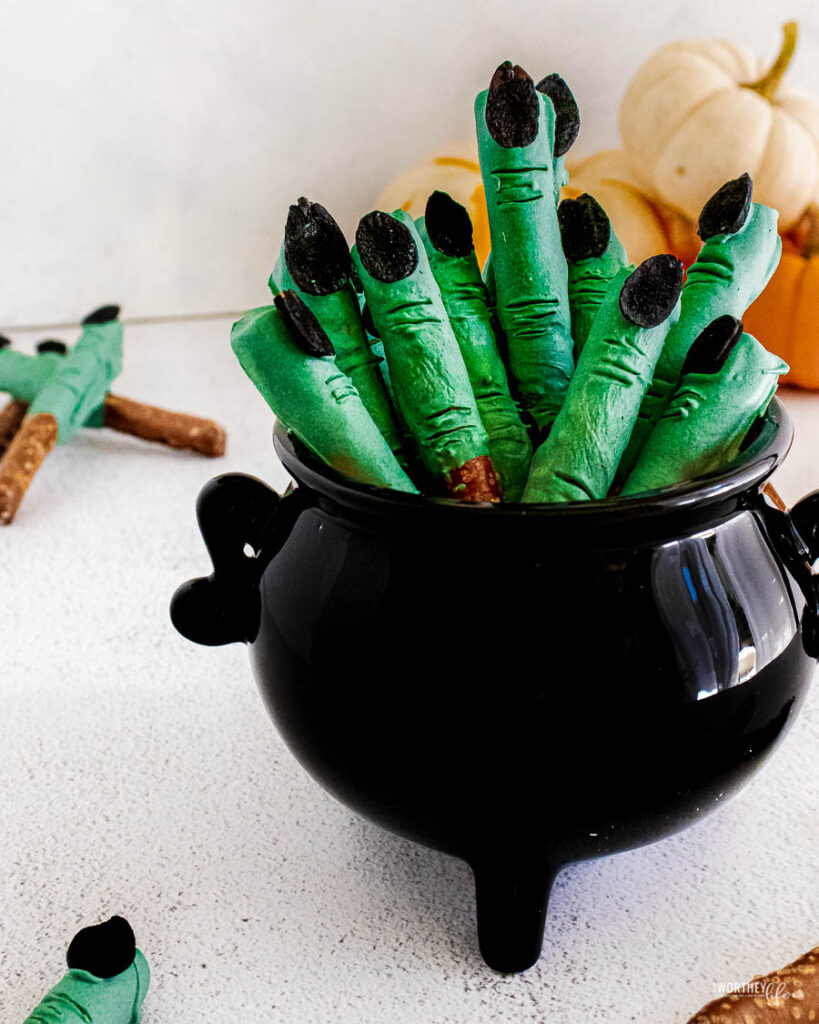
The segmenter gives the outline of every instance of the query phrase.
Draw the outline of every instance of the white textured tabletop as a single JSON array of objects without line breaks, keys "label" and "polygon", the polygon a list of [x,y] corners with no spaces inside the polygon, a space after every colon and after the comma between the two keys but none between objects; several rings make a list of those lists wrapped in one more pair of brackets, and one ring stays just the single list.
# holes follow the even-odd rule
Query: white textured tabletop
[{"label": "white textured tabletop", "polygon": [[[232,361],[227,344],[227,321],[126,329],[126,368],[116,390],[131,397],[216,417],[229,428],[229,454],[218,462],[166,450],[106,432],[86,432],[48,458],[13,525],[0,534],[0,671],[2,818],[0,847],[0,1018],[10,1024],[22,1019],[62,971],[66,944],[77,928],[117,912],[129,917],[154,971],[144,1024],[186,1021],[321,1024],[398,1021],[407,1024],[638,1022],[682,1023],[724,985],[780,966],[819,941],[819,691],[815,690],[779,751],[738,797],[710,818],[659,845],[563,870],[554,888],[541,963],[523,976],[499,977],[485,967],[477,954],[471,876],[465,865],[387,834],[337,804],[307,777],[275,733],[256,693],[242,647],[198,648],[175,635],[168,618],[168,600],[177,583],[210,570],[193,516],[196,492],[215,473],[241,469],[281,486],[285,478],[272,453],[268,411]],[[785,392],[798,437],[776,484],[789,503],[819,486],[819,397]]]}]

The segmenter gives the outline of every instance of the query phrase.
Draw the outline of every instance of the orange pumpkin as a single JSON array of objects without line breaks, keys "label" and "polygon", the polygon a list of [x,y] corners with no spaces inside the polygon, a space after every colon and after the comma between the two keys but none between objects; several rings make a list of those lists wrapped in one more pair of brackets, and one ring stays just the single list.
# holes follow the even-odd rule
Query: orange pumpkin
[{"label": "orange pumpkin", "polygon": [[819,208],[811,207],[791,238],[783,238],[783,250],[780,264],[767,287],[743,317],[746,330],[755,336],[769,349],[790,364],[790,372],[781,378],[782,382],[819,391],[819,257]]}]

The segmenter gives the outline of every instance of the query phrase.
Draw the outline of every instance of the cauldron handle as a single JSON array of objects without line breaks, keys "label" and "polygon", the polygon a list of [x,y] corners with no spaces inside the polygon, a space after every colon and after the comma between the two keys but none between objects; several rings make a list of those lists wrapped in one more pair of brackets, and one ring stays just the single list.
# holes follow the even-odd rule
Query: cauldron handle
[{"label": "cauldron handle", "polygon": [[475,880],[479,947],[484,960],[491,969],[504,973],[518,973],[526,970],[535,964],[540,957],[550,891],[558,869],[541,858],[531,858],[506,856],[499,859],[474,859],[471,864]]},{"label": "cauldron handle", "polygon": [[259,479],[245,474],[229,473],[213,478],[201,490],[196,503],[198,524],[215,571],[209,576],[189,580],[178,588],[171,599],[170,614],[173,625],[186,638],[200,644],[213,646],[254,640],[258,628],[260,609],[258,583],[267,561],[261,552],[262,541],[283,499]]},{"label": "cauldron handle", "polygon": [[788,511],[772,486],[768,484],[764,491],[774,507],[766,506],[765,519],[775,545],[802,591],[806,601],[802,619],[802,639],[807,655],[819,659],[819,576],[812,567],[819,557],[819,490],[812,492],[804,497]]}]

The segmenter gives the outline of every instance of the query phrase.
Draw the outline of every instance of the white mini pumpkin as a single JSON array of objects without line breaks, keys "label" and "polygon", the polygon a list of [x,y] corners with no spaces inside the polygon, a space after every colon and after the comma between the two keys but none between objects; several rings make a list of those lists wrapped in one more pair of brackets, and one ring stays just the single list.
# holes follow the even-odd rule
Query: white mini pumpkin
[{"label": "white mini pumpkin", "polygon": [[625,149],[652,190],[667,203],[695,221],[704,202],[727,180],[747,171],[754,180],[754,199],[779,209],[781,231],[792,228],[819,192],[819,107],[802,94],[780,83],[795,48],[797,29],[795,23],[787,23],[781,54],[769,69],[761,59],[732,43],[714,40],[681,41],[665,45],[643,64],[629,84],[621,105],[620,128]]}]

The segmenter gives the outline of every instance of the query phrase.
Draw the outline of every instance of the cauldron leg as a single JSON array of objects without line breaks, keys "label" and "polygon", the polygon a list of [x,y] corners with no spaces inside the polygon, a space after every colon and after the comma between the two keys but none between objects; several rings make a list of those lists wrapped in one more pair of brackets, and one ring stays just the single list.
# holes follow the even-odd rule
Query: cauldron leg
[{"label": "cauldron leg", "polygon": [[558,869],[546,863],[543,858],[532,859],[521,856],[490,860],[474,860],[471,865],[475,879],[479,946],[483,958],[491,969],[504,973],[522,972],[534,965],[540,956],[550,890]]}]

